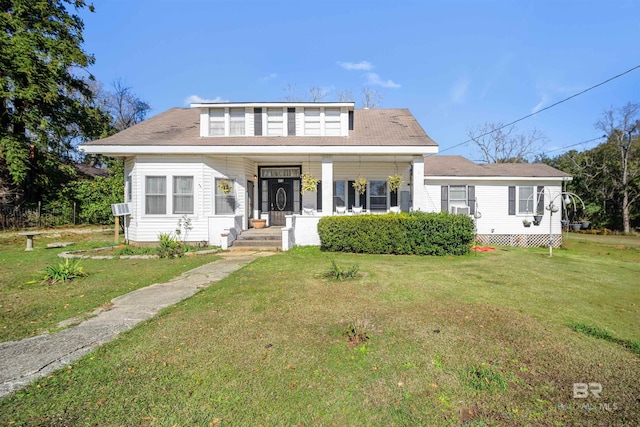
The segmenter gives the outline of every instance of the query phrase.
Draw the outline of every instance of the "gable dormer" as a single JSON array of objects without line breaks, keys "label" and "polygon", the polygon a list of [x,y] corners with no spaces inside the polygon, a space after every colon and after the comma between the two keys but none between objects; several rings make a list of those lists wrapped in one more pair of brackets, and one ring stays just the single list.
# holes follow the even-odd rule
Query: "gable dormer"
[{"label": "gable dormer", "polygon": [[200,137],[235,137],[264,136],[275,137],[302,136],[349,137],[349,130],[353,130],[353,114],[354,102],[304,103],[296,103],[284,102],[282,103],[209,103],[191,104],[191,108],[200,108]]}]

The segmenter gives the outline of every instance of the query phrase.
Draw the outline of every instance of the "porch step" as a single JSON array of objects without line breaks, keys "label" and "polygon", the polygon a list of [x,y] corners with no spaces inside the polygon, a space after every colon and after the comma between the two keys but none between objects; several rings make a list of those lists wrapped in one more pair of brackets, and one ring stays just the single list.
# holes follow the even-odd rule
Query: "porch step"
[{"label": "porch step", "polygon": [[229,248],[229,250],[267,250],[276,251],[281,249],[282,245],[282,240],[281,227],[268,227],[261,229],[249,229],[242,232]]}]

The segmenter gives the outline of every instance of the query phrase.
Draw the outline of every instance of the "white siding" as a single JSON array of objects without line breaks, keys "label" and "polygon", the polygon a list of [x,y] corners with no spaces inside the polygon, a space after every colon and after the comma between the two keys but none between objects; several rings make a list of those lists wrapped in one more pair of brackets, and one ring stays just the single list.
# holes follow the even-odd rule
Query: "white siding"
[{"label": "white siding", "polygon": [[[467,181],[435,181],[429,180],[428,184],[424,186],[426,199],[424,210],[431,212],[441,212],[441,185],[474,185],[477,204],[477,210],[483,215],[476,221],[478,234],[549,234],[549,228],[551,215],[549,211],[545,209],[542,221],[539,226],[524,227],[522,221],[524,217],[533,222],[532,215],[508,215],[509,194],[508,196],[508,186],[532,186],[545,185],[544,204],[548,207],[551,197],[556,197],[561,191],[561,184],[550,185],[543,182],[527,181],[498,182],[494,181],[479,181],[471,178]],[[561,211],[553,214],[552,234],[561,234]],[[555,199],[555,205],[560,206],[560,197]]]},{"label": "white siding", "polygon": [[[178,228],[178,221],[182,215],[172,213],[172,176],[194,176],[194,213],[189,215],[193,229],[189,232],[188,241],[209,241],[209,218],[215,217],[214,206],[215,179],[225,177],[235,179],[236,213],[245,217],[246,193],[246,175],[253,176],[255,165],[239,157],[220,158],[196,156],[141,156],[134,159],[127,159],[125,171],[133,171],[132,178],[133,213],[129,226],[129,239],[135,242],[156,242],[159,234],[173,232]],[[167,176],[167,215],[144,215],[144,190],[145,176]],[[246,171],[251,171],[250,175]]]}]

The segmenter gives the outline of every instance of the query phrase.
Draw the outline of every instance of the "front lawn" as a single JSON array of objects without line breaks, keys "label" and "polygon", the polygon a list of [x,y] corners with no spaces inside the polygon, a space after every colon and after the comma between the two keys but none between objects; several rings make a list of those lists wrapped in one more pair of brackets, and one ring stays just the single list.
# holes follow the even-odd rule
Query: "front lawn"
[{"label": "front lawn", "polygon": [[[436,426],[513,426],[636,425],[640,415],[639,354],[626,345],[640,342],[639,246],[604,243],[598,256],[591,245],[571,238],[566,249],[558,249],[550,259],[546,249],[500,248],[494,252],[455,257],[382,256],[323,253],[316,248],[301,248],[261,259],[133,329],[70,366],[0,401],[0,425],[42,425],[221,426],[225,425]],[[360,278],[336,282],[324,276],[334,259],[338,267],[359,266]],[[583,333],[577,324],[608,332],[613,341]]]},{"label": "front lawn", "polygon": [[[33,251],[25,252],[25,236],[5,233],[0,239],[0,342],[25,338],[48,331],[55,331],[59,322],[81,317],[100,307],[108,305],[113,298],[146,286],[167,281],[185,271],[215,260],[215,254],[175,259],[139,259],[83,260],[78,261],[89,276],[64,283],[52,284],[43,281],[46,266],[56,266],[65,261],[57,255],[64,251],[105,247],[113,245],[113,232],[83,233],[61,231],[43,234],[36,237]],[[71,247],[47,249],[47,244],[54,242],[75,242]]]}]

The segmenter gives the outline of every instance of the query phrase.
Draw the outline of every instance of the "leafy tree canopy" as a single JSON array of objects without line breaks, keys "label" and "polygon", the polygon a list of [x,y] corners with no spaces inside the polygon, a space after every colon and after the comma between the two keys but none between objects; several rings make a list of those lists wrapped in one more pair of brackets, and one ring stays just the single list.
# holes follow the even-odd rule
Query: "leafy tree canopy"
[{"label": "leafy tree canopy", "polygon": [[0,33],[0,99],[0,181],[25,187],[27,183],[35,185],[35,172],[43,173],[48,165],[57,166],[58,160],[72,149],[71,143],[76,138],[93,139],[102,136],[108,131],[109,119],[93,101],[93,94],[86,80],[94,80],[85,70],[94,63],[94,57],[83,51],[83,23],[79,16],[68,11],[69,6],[75,12],[86,7],[93,12],[93,6],[86,4],[84,0],[1,0],[0,24],[4,30]]}]

